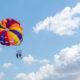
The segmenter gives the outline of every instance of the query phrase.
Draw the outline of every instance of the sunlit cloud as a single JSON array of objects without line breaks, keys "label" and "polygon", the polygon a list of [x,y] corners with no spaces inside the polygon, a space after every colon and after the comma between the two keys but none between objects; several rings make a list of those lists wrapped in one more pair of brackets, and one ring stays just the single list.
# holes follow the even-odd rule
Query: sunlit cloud
[{"label": "sunlit cloud", "polygon": [[28,64],[32,64],[32,63],[37,61],[37,59],[36,59],[31,55],[27,55],[29,56],[23,57],[23,59],[22,59],[24,63]]},{"label": "sunlit cloud", "polygon": [[80,3],[79,3],[74,7],[72,8],[68,6],[64,8],[61,12],[58,13],[54,16],[47,17],[45,20],[39,22],[33,27],[33,31],[36,33],[38,33],[42,30],[46,30],[55,33],[53,34],[64,35],[72,35],[77,33],[77,29],[79,29],[80,25]]},{"label": "sunlit cloud", "polygon": [[34,55],[33,57],[30,53],[28,56],[23,57],[23,59],[22,59],[25,64],[29,64],[36,63],[44,63],[45,64],[50,63],[49,60],[45,59],[40,59],[34,58]]},{"label": "sunlit cloud", "polygon": [[2,80],[2,79],[4,75],[4,73],[2,72],[0,72],[0,80]]},{"label": "sunlit cloud", "polygon": [[50,61],[46,59],[42,59],[41,61],[40,59],[40,63],[50,63]]},{"label": "sunlit cloud", "polygon": [[8,68],[12,66],[14,64],[10,63],[4,63],[3,66],[3,68]]},{"label": "sunlit cloud", "polygon": [[44,66],[42,66],[38,72],[32,72],[28,74],[24,73],[20,73],[16,75],[16,80],[79,80],[80,78],[80,66],[79,68],[80,64],[80,44],[78,45],[74,45],[71,47],[67,47],[63,49],[57,54],[54,55],[54,64],[47,64]]}]

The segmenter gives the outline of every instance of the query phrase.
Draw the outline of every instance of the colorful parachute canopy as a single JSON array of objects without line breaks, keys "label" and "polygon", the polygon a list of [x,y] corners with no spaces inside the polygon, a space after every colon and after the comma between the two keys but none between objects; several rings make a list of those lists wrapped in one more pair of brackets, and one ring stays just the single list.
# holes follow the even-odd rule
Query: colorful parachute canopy
[{"label": "colorful parachute canopy", "polygon": [[3,45],[8,45],[6,46],[12,45],[19,46],[21,43],[23,39],[23,30],[22,32],[23,29],[18,21],[17,21],[13,19],[7,18],[9,19],[7,19],[0,21],[0,43]]}]

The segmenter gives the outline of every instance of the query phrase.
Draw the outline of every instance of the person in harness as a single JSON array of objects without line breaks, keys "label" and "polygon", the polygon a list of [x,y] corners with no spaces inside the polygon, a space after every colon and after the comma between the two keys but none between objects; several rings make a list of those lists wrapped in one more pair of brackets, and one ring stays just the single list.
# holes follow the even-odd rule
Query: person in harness
[{"label": "person in harness", "polygon": [[20,56],[21,60],[22,58],[21,50],[18,50],[16,54],[17,60]]}]

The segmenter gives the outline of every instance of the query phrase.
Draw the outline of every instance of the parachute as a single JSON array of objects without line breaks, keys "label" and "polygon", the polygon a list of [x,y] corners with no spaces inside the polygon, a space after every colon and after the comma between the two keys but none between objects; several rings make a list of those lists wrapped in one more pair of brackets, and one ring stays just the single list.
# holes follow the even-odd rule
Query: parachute
[{"label": "parachute", "polygon": [[9,45],[19,46],[23,40],[23,29],[18,21],[17,21],[13,19],[10,18],[0,21],[0,41],[1,45],[2,45],[11,46]]}]

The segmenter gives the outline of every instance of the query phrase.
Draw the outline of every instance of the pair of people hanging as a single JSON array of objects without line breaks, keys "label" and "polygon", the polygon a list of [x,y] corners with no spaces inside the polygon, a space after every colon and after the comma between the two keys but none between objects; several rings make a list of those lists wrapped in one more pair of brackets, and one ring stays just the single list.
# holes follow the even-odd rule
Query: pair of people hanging
[{"label": "pair of people hanging", "polygon": [[19,58],[23,59],[22,58],[21,50],[18,50],[16,54],[17,59]]}]

